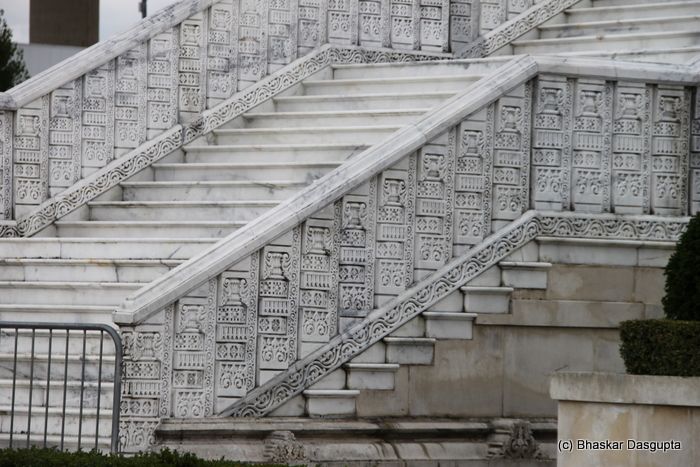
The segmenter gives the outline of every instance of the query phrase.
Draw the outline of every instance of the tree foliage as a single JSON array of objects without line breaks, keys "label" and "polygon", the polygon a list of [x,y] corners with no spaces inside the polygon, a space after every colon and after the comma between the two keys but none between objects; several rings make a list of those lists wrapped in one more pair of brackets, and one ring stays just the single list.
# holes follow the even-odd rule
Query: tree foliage
[{"label": "tree foliage", "polygon": [[4,17],[4,11],[0,9],[0,91],[5,91],[20,83],[28,78],[28,72],[25,65],[22,52],[12,40],[12,32],[7,23]]},{"label": "tree foliage", "polygon": [[666,281],[665,288],[665,296],[663,300],[664,311],[667,319],[700,321],[700,215],[696,215],[690,221],[685,232],[683,233],[665,270]]}]

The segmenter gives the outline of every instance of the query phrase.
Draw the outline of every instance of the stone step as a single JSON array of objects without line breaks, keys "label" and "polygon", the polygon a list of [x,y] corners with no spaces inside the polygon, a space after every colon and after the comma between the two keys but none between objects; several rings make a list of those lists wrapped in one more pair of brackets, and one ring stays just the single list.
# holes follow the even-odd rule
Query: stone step
[{"label": "stone step", "polygon": [[700,7],[695,15],[631,19],[614,19],[599,21],[540,26],[540,38],[563,38],[594,35],[603,35],[620,33],[651,32],[662,32],[675,29],[686,30],[697,28],[700,23]]},{"label": "stone step", "polygon": [[252,201],[145,201],[141,202],[127,201],[90,202],[88,205],[90,209],[90,219],[98,221],[136,220],[151,221],[176,221],[180,219],[197,220],[207,220],[226,219],[241,222],[249,221],[258,217],[271,208],[277,205],[277,201]]},{"label": "stone step", "polygon": [[401,365],[394,363],[348,363],[343,366],[347,374],[347,387],[350,389],[393,390],[395,382],[395,374]]},{"label": "stone step", "polygon": [[423,108],[396,110],[390,109],[366,110],[331,111],[280,112],[251,112],[243,115],[246,128],[303,127],[303,128],[323,126],[332,127],[340,126],[379,125],[385,126],[390,125],[404,126],[413,122],[426,113],[431,108]]},{"label": "stone step", "polygon": [[[65,435],[77,437],[79,431],[80,413],[79,408],[66,408],[65,415],[61,407],[50,407],[48,421],[46,428],[48,434],[59,435],[64,430]],[[18,439],[26,440],[26,433],[29,426],[28,422],[29,406],[15,406],[14,413],[14,421],[11,420],[11,405],[1,405],[0,410],[0,432],[9,434],[11,425],[13,431]],[[97,410],[84,408],[82,412],[82,433],[92,433],[92,442],[87,446],[94,445],[94,436],[97,419]],[[32,408],[31,417],[31,427],[30,432],[39,435],[44,433],[45,421],[45,411]],[[101,409],[99,413],[99,432],[104,434],[111,433],[111,410]]]},{"label": "stone step", "polygon": [[178,238],[135,238],[131,239],[119,238],[66,238],[36,237],[34,238],[0,238],[0,257],[18,258],[111,259],[188,259],[214,243],[216,239],[206,238],[182,239]]},{"label": "stone step", "polygon": [[302,163],[224,163],[154,164],[155,176],[156,181],[215,181],[230,180],[263,181],[281,179],[287,179],[292,181],[309,183],[324,175],[341,164],[343,160],[332,162]]},{"label": "stone step", "polygon": [[256,128],[222,129],[213,131],[216,143],[221,145],[268,144],[302,144],[314,141],[317,145],[336,144],[351,144],[359,142],[368,145],[373,145],[383,140],[401,127],[397,125],[390,125],[378,126],[367,126],[327,127],[323,126],[308,128]]},{"label": "stone step", "polygon": [[426,77],[442,77],[452,75],[462,76],[466,75],[479,76],[489,74],[505,63],[509,59],[501,57],[490,57],[482,59],[445,60],[435,61],[407,62],[377,63],[373,64],[344,64],[332,65],[333,79],[361,79],[388,78],[392,79]]},{"label": "stone step", "polygon": [[481,75],[468,74],[458,74],[438,76],[381,77],[371,78],[356,78],[324,80],[307,80],[302,83],[305,95],[348,95],[374,93],[391,92],[399,89],[403,92],[422,92],[449,91],[456,92],[461,91],[482,77]]},{"label": "stone step", "polygon": [[90,259],[59,259],[11,258],[9,259],[0,259],[0,281],[60,281],[68,278],[85,282],[114,282],[118,281],[147,283],[164,274],[182,262],[175,260],[112,260]]},{"label": "stone step", "polygon": [[594,51],[572,52],[559,53],[556,55],[576,57],[596,57],[612,59],[620,59],[628,61],[651,62],[659,62],[677,64],[686,64],[697,57],[700,52],[700,46],[693,46],[689,47],[650,49],[621,50],[615,51]]},{"label": "stone step", "polygon": [[453,312],[425,312],[421,315],[425,318],[426,333],[426,337],[440,339],[447,339],[470,340],[473,338],[473,329],[474,321],[477,315],[475,313]]},{"label": "stone step", "polygon": [[306,400],[306,414],[310,417],[332,417],[336,418],[351,417],[356,414],[356,398],[361,391],[352,389],[342,390],[318,389],[308,389],[302,392]]},{"label": "stone step", "polygon": [[55,322],[90,323],[113,324],[112,315],[114,308],[113,306],[69,305],[57,304],[43,305],[31,304],[0,304],[0,320],[5,321]]},{"label": "stone step", "polygon": [[[84,335],[82,330],[71,330],[68,334],[68,355],[82,354],[83,337],[87,355],[100,355],[100,331],[86,331]],[[44,329],[35,329],[33,333],[34,337],[34,349],[36,353],[49,353],[49,339],[51,336],[51,353],[58,351],[65,353],[66,343],[66,331],[57,329],[51,331]],[[18,338],[16,345],[19,350],[31,352],[32,344],[32,329],[19,329],[16,334],[14,328],[3,328],[0,332],[0,353],[8,354],[14,352],[15,338]],[[102,355],[114,355],[114,344],[110,336],[104,333],[102,341]]]},{"label": "stone step", "polygon": [[258,164],[263,163],[286,164],[292,163],[309,164],[343,161],[361,152],[371,146],[366,142],[358,138],[353,143],[327,144],[316,144],[308,140],[304,143],[288,144],[231,145],[186,146],[185,163],[237,163]]},{"label": "stone step", "polygon": [[645,33],[634,33],[616,34],[612,33],[566,38],[558,38],[527,40],[521,40],[513,42],[514,54],[555,54],[562,51],[573,52],[595,50],[623,50],[650,49],[674,47],[684,47],[697,45],[700,41],[700,29],[678,30],[665,32]]},{"label": "stone step", "polygon": [[593,7],[620,6],[625,5],[631,6],[652,4],[657,5],[669,5],[674,4],[679,2],[676,0],[591,0]]},{"label": "stone step", "polygon": [[509,313],[510,298],[514,289],[510,287],[467,286],[459,287],[464,296],[464,311],[471,313]]},{"label": "stone step", "polygon": [[425,337],[425,322],[422,316],[417,316],[405,323],[397,329],[390,334],[391,337]]},{"label": "stone step", "polygon": [[502,271],[502,284],[507,287],[523,289],[534,289],[547,290],[547,285],[548,272],[553,264],[546,262],[524,262],[502,261],[498,265]]},{"label": "stone step", "polygon": [[[14,373],[18,379],[27,379],[31,376],[38,380],[46,380],[48,373],[48,354],[35,352],[34,357],[33,371],[31,354],[28,350],[17,354],[17,362],[15,371],[14,353],[0,353],[0,379],[12,379]],[[81,353],[69,354],[67,368],[65,362],[65,355],[62,350],[52,351],[51,360],[50,375],[53,381],[64,381],[64,375],[68,374],[68,381],[80,381],[83,373],[83,361]],[[85,359],[85,381],[97,381],[99,374],[99,356],[88,354]],[[109,355],[103,355],[102,382],[114,382],[114,357]]]},{"label": "stone step", "polygon": [[158,238],[165,237],[186,239],[191,238],[208,238],[217,239],[225,237],[247,223],[246,221],[125,221],[77,221],[73,222],[65,221],[56,223],[59,236],[99,238],[119,237],[124,238]]},{"label": "stone step", "polygon": [[382,364],[386,363],[386,345],[382,340],[373,344],[368,348],[350,360],[350,363],[363,363]]},{"label": "stone step", "polygon": [[581,23],[599,21],[606,21],[622,19],[638,19],[647,18],[652,19],[669,15],[676,16],[690,16],[698,14],[700,10],[700,1],[674,1],[670,2],[648,1],[643,1],[631,0],[633,1],[605,6],[605,4],[600,2],[594,2],[594,6],[586,8],[582,7],[576,7],[565,11],[565,16],[568,23]]},{"label": "stone step", "polygon": [[88,282],[66,281],[60,282],[0,281],[0,303],[7,304],[50,304],[73,305],[119,305],[129,295],[142,287],[144,283],[119,282]]},{"label": "stone step", "polygon": [[422,337],[386,337],[382,340],[386,345],[386,362],[409,365],[430,365],[433,363],[434,345],[437,339]]},{"label": "stone step", "polygon": [[307,185],[303,182],[285,180],[271,181],[214,181],[188,182],[184,181],[158,182],[126,182],[122,184],[122,200],[127,201],[173,201],[196,200],[201,201],[248,200],[262,199],[277,200],[284,200],[295,194]]},{"label": "stone step", "polygon": [[[19,379],[14,382],[15,406],[28,406],[30,386],[32,391],[32,410],[43,414],[48,403],[48,407],[62,407],[65,391],[66,407],[80,408],[81,386],[80,381],[66,381],[64,389],[64,381],[55,379],[51,380],[48,385],[46,379],[40,380]],[[97,408],[98,383],[94,381],[88,381],[83,384],[83,407],[93,409]],[[107,410],[112,408],[114,386],[112,382],[102,382],[100,390],[100,407]],[[0,384],[0,406],[12,406],[13,379],[1,379]]]},{"label": "stone step", "polygon": [[315,111],[339,111],[387,109],[385,108],[400,109],[431,108],[436,106],[455,95],[455,92],[418,92],[414,93],[400,92],[392,93],[344,95],[309,95],[277,97],[273,99],[276,111],[285,112],[299,112],[311,109]]}]

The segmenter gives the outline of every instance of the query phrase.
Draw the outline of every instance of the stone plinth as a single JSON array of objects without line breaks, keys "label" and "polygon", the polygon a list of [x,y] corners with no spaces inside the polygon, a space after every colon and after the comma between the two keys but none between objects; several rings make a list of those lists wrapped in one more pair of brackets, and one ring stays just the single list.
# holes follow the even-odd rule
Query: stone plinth
[{"label": "stone plinth", "polygon": [[608,373],[579,373],[557,373],[551,378],[550,393],[552,398],[558,401],[558,434],[559,442],[558,465],[569,467],[608,466],[667,467],[700,465],[700,451],[696,445],[700,437],[700,378],[631,375]]}]

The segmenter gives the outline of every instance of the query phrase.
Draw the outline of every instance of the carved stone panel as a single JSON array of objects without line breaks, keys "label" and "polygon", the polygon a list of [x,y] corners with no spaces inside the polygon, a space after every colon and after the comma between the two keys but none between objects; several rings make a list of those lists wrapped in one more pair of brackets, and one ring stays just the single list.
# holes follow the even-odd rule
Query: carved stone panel
[{"label": "carved stone panel", "polygon": [[420,42],[421,50],[430,50],[440,52],[449,50],[449,24],[450,0],[420,0]]},{"label": "carved stone panel", "polygon": [[506,0],[481,0],[480,23],[480,34],[484,34],[497,27],[501,24],[506,21],[507,15]]},{"label": "carved stone panel", "polygon": [[13,203],[12,198],[13,189],[12,178],[12,167],[13,161],[12,157],[13,149],[12,112],[1,111],[0,114],[0,219],[8,219],[12,218],[12,207]]},{"label": "carved stone panel", "polygon": [[511,96],[501,98],[498,102],[496,112],[494,144],[493,187],[492,199],[493,211],[492,216],[494,220],[513,220],[520,216],[528,207],[527,187],[529,187],[530,141],[530,84],[519,87],[511,92]]},{"label": "carved stone panel", "polygon": [[[16,205],[24,205],[35,206],[39,204],[46,198],[48,191],[48,171],[49,97],[45,96],[16,111],[15,115],[13,148],[14,152],[13,171],[15,188],[14,199]],[[20,206],[16,215],[23,214]]]},{"label": "carved stone panel", "polygon": [[537,3],[537,0],[507,0],[506,4],[507,16],[507,20],[511,20],[522,13],[528,9],[535,3]]},{"label": "carved stone panel", "polygon": [[407,281],[408,268],[405,260],[407,244],[408,201],[411,196],[407,171],[395,169],[383,171],[379,178],[378,189],[377,222],[376,235],[375,294],[388,295],[395,295],[405,288]]},{"label": "carved stone panel", "polygon": [[349,45],[356,45],[358,42],[358,16],[359,0],[327,0],[327,39],[329,43]]},{"label": "carved stone panel", "polygon": [[148,138],[152,138],[164,130],[173,126],[177,120],[177,91],[178,73],[177,64],[178,60],[179,38],[173,29],[153,37],[149,42],[148,47],[147,76],[147,118]]},{"label": "carved stone panel", "polygon": [[577,81],[574,102],[574,115],[573,120],[571,186],[573,209],[578,211],[593,212],[609,211],[610,201],[610,163],[611,139],[612,99],[612,88],[604,82],[581,79]]},{"label": "carved stone panel", "polygon": [[455,186],[454,203],[455,210],[454,217],[454,242],[456,250],[463,250],[479,243],[490,232],[491,218],[491,190],[493,162],[493,106],[489,106],[489,111],[483,110],[472,115],[457,127],[456,142]]},{"label": "carved stone panel", "polygon": [[49,162],[49,196],[53,196],[74,183],[80,178],[80,170],[82,94],[82,80],[77,79],[52,92],[50,100],[49,133],[49,153],[48,158]]},{"label": "carved stone panel", "polygon": [[651,201],[652,213],[664,215],[682,215],[687,210],[687,198],[685,190],[688,167],[688,144],[689,106],[690,98],[687,91],[678,87],[665,87],[659,86],[656,91],[652,108],[651,186],[652,197]]},{"label": "carved stone panel", "polygon": [[298,22],[297,18],[299,9],[298,0],[270,0],[269,5],[269,22],[268,26],[269,30],[268,60],[269,66],[269,73],[273,72],[296,59],[297,55],[297,34]]},{"label": "carved stone panel", "polygon": [[237,37],[239,16],[237,11],[238,3],[231,0],[225,0],[214,3],[209,12],[208,36],[207,41],[206,107],[210,108],[229,97],[236,91],[237,79],[237,71],[236,62],[237,56],[236,49],[238,45]]},{"label": "carved stone panel", "polygon": [[293,229],[291,246],[268,245],[262,251],[261,258],[259,288],[259,301],[257,325],[258,343],[258,369],[263,370],[275,370],[286,369],[297,357],[297,334],[299,302],[299,285],[300,227]]},{"label": "carved stone panel", "polygon": [[375,205],[377,185],[376,177],[352,194],[345,196],[342,201],[342,218],[340,234],[339,271],[339,310],[340,316],[365,316],[373,307],[374,274],[373,269],[375,257],[374,252],[374,241]]},{"label": "carved stone panel", "polygon": [[179,38],[180,46],[179,50],[178,71],[178,105],[180,121],[189,121],[195,118],[205,108],[205,72],[207,68],[206,63],[207,59],[205,51],[205,39],[207,35],[207,24],[204,11],[189,18],[180,25]]},{"label": "carved stone panel", "polygon": [[86,176],[111,162],[114,156],[114,121],[115,73],[114,69],[115,61],[113,60],[85,75],[83,84],[82,125],[82,176]]},{"label": "carved stone panel", "polygon": [[623,214],[648,213],[649,206],[648,202],[649,198],[650,131],[651,89],[644,84],[630,83],[618,83],[615,89],[613,121],[612,153],[611,157],[612,171],[612,180],[611,193],[614,212]]},{"label": "carved stone panel", "polygon": [[532,150],[532,175],[533,179],[531,195],[535,209],[548,210],[556,210],[569,209],[569,168],[571,153],[571,145],[572,85],[566,78],[553,76],[541,76],[537,83],[533,113]]},{"label": "carved stone panel", "polygon": [[314,218],[307,220],[304,224],[302,232],[302,246],[300,288],[300,342],[328,342],[337,332],[337,311],[339,271],[338,263],[340,219],[340,202],[333,208],[334,219],[320,219]]},{"label": "carved stone panel", "polygon": [[694,101],[691,128],[690,159],[689,192],[690,190],[690,214],[693,215],[700,211],[700,90],[694,88]]},{"label": "carved stone panel", "polygon": [[391,44],[392,48],[403,49],[409,49],[418,48],[419,44],[420,12],[420,5],[419,0],[391,0],[390,13],[391,23]]},{"label": "carved stone panel", "polygon": [[359,0],[359,42],[361,46],[376,47],[380,47],[388,45],[387,41],[389,40],[388,34],[389,30],[388,18],[389,14],[389,2],[385,0]]},{"label": "carved stone panel", "polygon": [[161,416],[170,416],[169,407],[165,408],[170,399],[171,381],[172,342],[170,333],[172,324],[173,310],[172,305],[150,319],[162,322],[166,320],[169,324],[144,324],[134,327],[121,327],[121,333],[124,353],[122,391],[120,407],[120,450],[127,452],[132,452],[147,449],[155,443],[154,432]]},{"label": "carved stone panel", "polygon": [[250,262],[250,271],[233,270],[222,273],[219,278],[219,294],[217,306],[216,324],[217,328],[215,357],[216,361],[215,385],[217,397],[241,397],[255,386],[255,371],[257,304],[257,274],[253,272],[258,265],[257,260],[258,255],[256,253]]},{"label": "carved stone panel", "polygon": [[118,157],[146,141],[146,56],[147,52],[145,44],[129,51],[117,58],[116,64],[115,113],[115,155]]},{"label": "carved stone panel", "polygon": [[240,17],[238,43],[238,59],[240,88],[246,87],[262,78],[267,72],[267,57],[268,15],[267,10],[268,2],[260,2],[256,0],[240,0]]},{"label": "carved stone panel", "polygon": [[479,15],[477,10],[479,3],[474,0],[450,0],[450,23],[449,27],[450,41],[450,49],[453,53],[458,54],[463,50],[475,39],[479,29],[478,20]]},{"label": "carved stone panel", "polygon": [[308,53],[326,41],[327,0],[299,0],[298,19],[298,55],[302,56]]},{"label": "carved stone panel", "polygon": [[418,153],[415,215],[414,265],[416,269],[425,270],[436,270],[445,264],[451,256],[454,184],[455,156],[455,132],[451,130],[427,144]]},{"label": "carved stone panel", "polygon": [[213,280],[190,295],[178,301],[175,310],[173,336],[173,416],[177,418],[195,418],[211,415],[213,408],[214,341],[216,312],[216,282]]}]

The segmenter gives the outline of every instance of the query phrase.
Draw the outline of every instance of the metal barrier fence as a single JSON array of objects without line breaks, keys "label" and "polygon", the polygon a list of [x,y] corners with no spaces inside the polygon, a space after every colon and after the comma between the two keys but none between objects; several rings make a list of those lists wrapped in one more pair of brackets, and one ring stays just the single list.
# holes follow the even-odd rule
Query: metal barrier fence
[{"label": "metal barrier fence", "polygon": [[[4,407],[0,409],[0,435],[10,447],[41,446],[63,449],[106,449],[109,430],[109,450],[116,453],[119,449],[119,422],[123,349],[120,336],[114,328],[104,324],[77,324],[18,322],[0,322],[0,399]],[[112,385],[111,410],[101,410],[103,403],[109,407],[101,393]],[[113,344],[113,355],[106,355],[105,333]],[[7,374],[11,370],[11,385]]]}]

